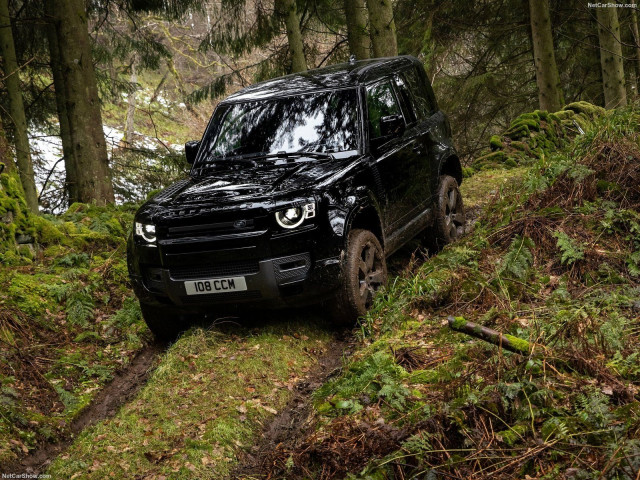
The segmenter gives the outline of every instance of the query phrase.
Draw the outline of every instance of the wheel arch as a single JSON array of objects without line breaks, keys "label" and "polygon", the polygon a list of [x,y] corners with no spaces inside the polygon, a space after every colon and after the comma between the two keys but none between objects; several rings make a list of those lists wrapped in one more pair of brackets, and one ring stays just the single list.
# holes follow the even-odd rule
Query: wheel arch
[{"label": "wheel arch", "polygon": [[462,168],[458,155],[454,153],[445,158],[441,163],[439,172],[439,176],[445,175],[449,175],[456,179],[459,186],[463,182]]},{"label": "wheel arch", "polygon": [[345,243],[349,232],[354,229],[362,229],[371,231],[378,239],[384,250],[385,247],[385,238],[380,215],[377,209],[372,204],[361,204],[353,209],[347,219],[347,228],[345,232]]}]

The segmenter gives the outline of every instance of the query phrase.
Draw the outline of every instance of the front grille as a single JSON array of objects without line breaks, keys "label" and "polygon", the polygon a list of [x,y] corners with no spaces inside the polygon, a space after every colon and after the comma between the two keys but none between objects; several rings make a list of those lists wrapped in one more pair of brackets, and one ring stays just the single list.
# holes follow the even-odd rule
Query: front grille
[{"label": "front grille", "polygon": [[254,300],[262,297],[260,291],[254,290],[252,291],[244,291],[220,293],[205,295],[199,295],[183,297],[182,301],[185,304],[199,304],[219,301],[221,302],[243,300]]},{"label": "front grille", "polygon": [[170,277],[174,280],[205,279],[217,277],[234,276],[240,276],[254,274],[259,271],[259,266],[257,261],[248,261],[244,262],[236,262],[205,266],[195,266],[173,267],[170,270]]},{"label": "front grille", "polygon": [[230,234],[251,231],[255,230],[255,224],[254,219],[235,219],[235,220],[219,222],[169,227],[167,230],[167,238],[177,238],[186,237],[194,235],[205,235]]}]

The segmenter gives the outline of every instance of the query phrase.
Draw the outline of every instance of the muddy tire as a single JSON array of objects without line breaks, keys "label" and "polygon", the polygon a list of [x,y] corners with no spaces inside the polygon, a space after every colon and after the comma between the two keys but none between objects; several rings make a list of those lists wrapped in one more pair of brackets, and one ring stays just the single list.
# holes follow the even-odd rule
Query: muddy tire
[{"label": "muddy tire", "polygon": [[374,295],[379,288],[387,283],[387,270],[384,252],[380,242],[374,234],[368,230],[354,229],[349,234],[345,259],[343,265],[343,282],[330,308],[334,323],[343,326],[353,326],[357,318],[365,314],[372,304]]},{"label": "muddy tire", "polygon": [[439,180],[437,196],[437,202],[435,206],[435,215],[433,227],[429,228],[425,233],[426,246],[433,251],[438,251],[464,234],[465,226],[465,217],[463,200],[459,190],[457,181],[452,177],[448,175],[442,175]]},{"label": "muddy tire", "polygon": [[179,334],[191,326],[190,321],[183,315],[168,307],[157,307],[140,303],[143,318],[148,327],[154,335],[157,340],[163,342],[167,342],[175,340]]}]

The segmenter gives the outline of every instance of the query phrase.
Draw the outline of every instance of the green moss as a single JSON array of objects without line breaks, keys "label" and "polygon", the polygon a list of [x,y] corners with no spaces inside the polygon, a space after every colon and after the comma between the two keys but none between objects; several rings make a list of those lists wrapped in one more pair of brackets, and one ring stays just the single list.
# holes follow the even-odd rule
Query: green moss
[{"label": "green moss", "polygon": [[504,163],[506,167],[514,168],[518,166],[518,162],[512,157],[509,157]]},{"label": "green moss", "polygon": [[493,151],[501,149],[503,145],[501,138],[499,135],[492,135],[490,139],[490,146]]},{"label": "green moss", "polygon": [[450,325],[452,329],[458,330],[463,328],[467,323],[467,322],[464,317],[458,316],[459,317],[455,317],[453,321]]},{"label": "green moss", "polygon": [[491,162],[500,163],[504,162],[507,158],[505,152],[501,151],[496,151],[480,157],[476,161],[476,163],[484,163]]},{"label": "green moss", "polygon": [[606,113],[606,110],[603,108],[584,101],[581,101],[567,104],[562,110],[566,111],[568,110],[573,111],[577,113],[582,113],[593,119],[597,117],[602,116]]},{"label": "green moss", "polygon": [[530,350],[530,343],[527,341],[514,336],[507,334],[503,334],[504,338],[509,341],[513,348],[523,353],[529,354]]}]

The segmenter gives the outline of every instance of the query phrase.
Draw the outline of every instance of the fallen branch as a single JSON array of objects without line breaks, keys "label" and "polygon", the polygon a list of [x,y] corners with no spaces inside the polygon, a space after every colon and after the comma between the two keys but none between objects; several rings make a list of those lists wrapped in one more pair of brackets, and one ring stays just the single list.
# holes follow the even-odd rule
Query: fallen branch
[{"label": "fallen branch", "polygon": [[467,321],[462,317],[456,317],[448,316],[448,324],[451,329],[458,331],[483,340],[512,352],[527,355],[531,354],[532,346],[530,342],[508,334],[504,334],[495,330]]}]

